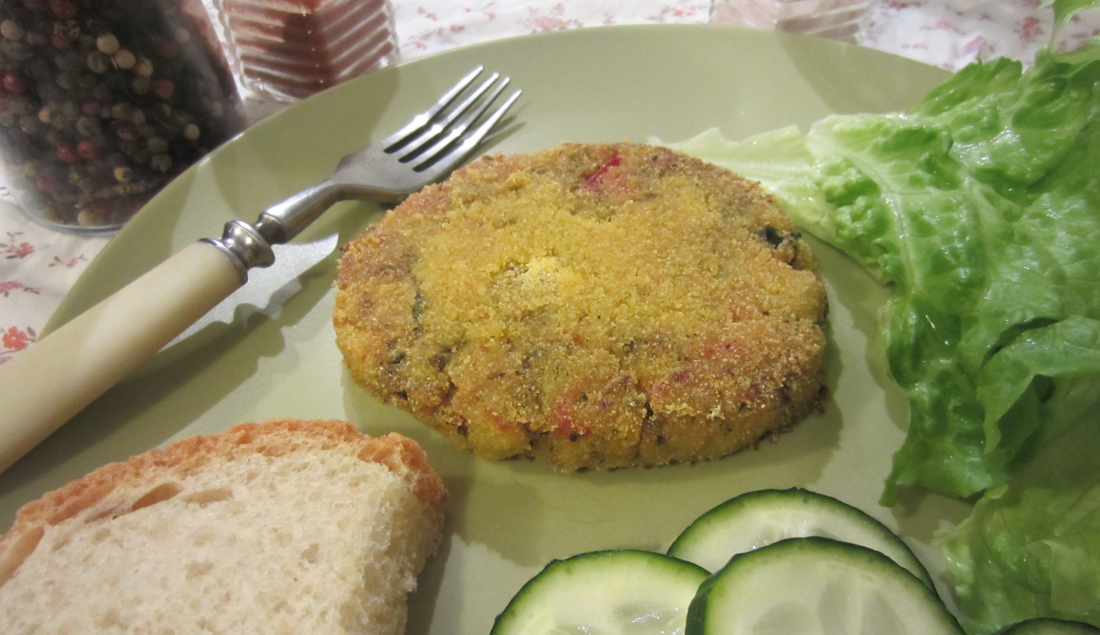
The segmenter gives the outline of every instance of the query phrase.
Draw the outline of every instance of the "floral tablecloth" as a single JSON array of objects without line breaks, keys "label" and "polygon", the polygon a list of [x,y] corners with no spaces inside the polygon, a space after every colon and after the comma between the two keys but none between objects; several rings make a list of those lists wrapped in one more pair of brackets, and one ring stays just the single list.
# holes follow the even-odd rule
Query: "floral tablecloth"
[{"label": "floral tablecloth", "polygon": [[[401,61],[448,49],[503,37],[565,29],[641,23],[709,23],[718,5],[751,0],[474,0],[393,0]],[[1039,10],[1039,0],[872,0],[856,39],[863,45],[954,70],[976,59],[1004,56],[1028,62],[1049,38],[1052,20],[1050,10]],[[0,185],[0,364],[33,343],[63,297],[109,238],[61,234],[31,222],[14,204]],[[1071,48],[1100,33],[1100,14],[1079,15],[1059,36],[1058,46]]]}]

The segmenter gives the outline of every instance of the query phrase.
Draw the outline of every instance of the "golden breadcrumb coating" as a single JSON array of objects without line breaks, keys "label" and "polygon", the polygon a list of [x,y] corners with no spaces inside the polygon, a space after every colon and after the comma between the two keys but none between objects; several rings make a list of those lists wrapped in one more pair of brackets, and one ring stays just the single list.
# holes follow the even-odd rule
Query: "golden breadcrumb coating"
[{"label": "golden breadcrumb coating", "polygon": [[538,457],[561,470],[657,465],[722,457],[793,425],[821,404],[826,296],[812,253],[774,200],[757,185],[716,166],[661,147],[627,144],[569,144],[529,155],[487,156],[410,198],[346,247],[339,269],[334,322],[338,343],[354,381],[441,432],[455,445],[487,458]]}]

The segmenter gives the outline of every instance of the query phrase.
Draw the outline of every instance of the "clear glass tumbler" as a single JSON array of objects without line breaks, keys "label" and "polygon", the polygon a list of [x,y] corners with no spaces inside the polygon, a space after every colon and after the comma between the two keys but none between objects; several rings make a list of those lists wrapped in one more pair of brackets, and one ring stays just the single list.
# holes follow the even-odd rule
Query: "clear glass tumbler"
[{"label": "clear glass tumbler", "polygon": [[857,42],[862,28],[862,21],[870,5],[870,0],[714,0],[711,19],[712,23],[803,33],[849,42]]}]

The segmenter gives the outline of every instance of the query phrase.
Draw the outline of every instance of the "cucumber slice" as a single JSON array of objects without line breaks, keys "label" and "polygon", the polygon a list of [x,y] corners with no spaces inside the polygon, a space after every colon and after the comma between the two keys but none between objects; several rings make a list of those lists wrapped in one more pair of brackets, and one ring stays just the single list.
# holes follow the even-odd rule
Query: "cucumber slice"
[{"label": "cucumber slice", "polygon": [[1087,623],[1049,618],[1034,618],[1010,626],[1000,631],[1000,635],[1100,635],[1100,628]]},{"label": "cucumber slice", "polygon": [[819,536],[856,544],[880,551],[921,579],[930,589],[935,587],[926,569],[902,540],[880,522],[857,508],[828,496],[796,488],[784,490],[760,490],[747,493],[727,501],[704,514],[683,531],[668,550],[669,555],[698,564],[713,572],[724,566],[735,554],[750,551],[787,538]]},{"label": "cucumber slice", "polygon": [[853,544],[817,537],[785,539],[762,548],[737,555],[727,565],[704,581],[689,608],[686,634],[691,635],[746,635],[773,633],[787,635],[854,635],[888,633],[892,635],[962,635],[964,631],[937,595],[917,578],[880,552]]},{"label": "cucumber slice", "polygon": [[490,635],[588,634],[593,635],[629,634],[638,635],[683,633],[688,606],[708,572],[696,565],[658,553],[636,550],[609,550],[585,553],[562,560],[554,560],[522,587],[495,621]]}]

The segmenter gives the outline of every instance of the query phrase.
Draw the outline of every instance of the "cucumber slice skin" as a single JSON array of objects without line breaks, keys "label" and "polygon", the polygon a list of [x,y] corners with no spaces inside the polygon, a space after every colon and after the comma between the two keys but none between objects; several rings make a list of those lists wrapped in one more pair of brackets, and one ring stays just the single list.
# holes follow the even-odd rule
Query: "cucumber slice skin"
[{"label": "cucumber slice skin", "polygon": [[[918,578],[888,557],[873,549],[822,537],[804,537],[781,540],[759,549],[735,555],[727,565],[707,578],[701,585],[689,607],[685,635],[750,635],[755,632],[754,623],[736,624],[737,620],[770,601],[778,608],[792,605],[805,592],[795,587],[798,583],[813,579],[820,571],[828,571],[830,575],[851,570],[853,582],[882,591],[892,609],[899,608],[905,615],[892,621],[922,635],[964,635],[964,631],[938,595]],[[823,632],[812,627],[806,629],[786,628],[775,631],[791,635],[810,635]],[[783,588],[767,585],[767,578],[779,571]],[[766,570],[775,566],[794,569],[785,572],[780,569]],[[846,601],[851,597],[840,590]],[[827,632],[838,632],[835,627]]]},{"label": "cucumber slice skin", "polygon": [[[681,533],[667,550],[669,555],[696,563],[712,571],[717,571],[736,553],[759,548],[776,540],[816,535],[861,545],[883,552],[919,578],[931,589],[935,586],[925,567],[905,543],[884,524],[857,508],[832,497],[800,488],[755,490],[735,497],[713,508],[699,517]],[[779,529],[774,537],[760,536],[751,529],[754,523],[787,524]]]},{"label": "cucumber slice skin", "polygon": [[[688,606],[698,587],[710,573],[695,564],[655,552],[630,549],[618,549],[587,552],[564,559],[553,560],[521,588],[495,620],[490,635],[531,635],[572,632],[554,629],[563,625],[554,623],[555,612],[559,618],[563,608],[588,614],[615,610],[614,602],[605,601],[609,595],[621,597],[628,604],[639,604],[648,598],[675,610],[670,622],[674,627],[661,632],[682,632]],[[563,626],[594,634],[619,632],[599,625],[607,615],[584,615],[591,623],[577,623],[571,621]],[[657,613],[649,607],[646,615]]]},{"label": "cucumber slice skin", "polygon": [[998,635],[1100,635],[1100,628],[1087,623],[1050,618],[1034,618],[1011,625],[1000,631]]}]

